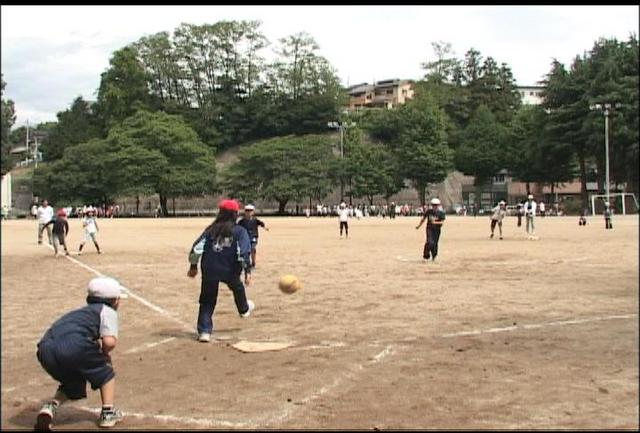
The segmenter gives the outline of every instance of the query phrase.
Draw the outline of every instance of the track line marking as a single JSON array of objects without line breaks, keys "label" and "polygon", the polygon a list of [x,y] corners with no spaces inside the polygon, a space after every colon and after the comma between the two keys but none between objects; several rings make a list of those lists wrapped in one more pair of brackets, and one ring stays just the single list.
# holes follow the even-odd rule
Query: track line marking
[{"label": "track line marking", "polygon": [[625,319],[637,317],[637,314],[629,314],[627,315],[615,315],[591,318],[559,321],[550,322],[535,324],[518,325],[499,328],[491,328],[483,330],[476,330],[442,334],[441,337],[446,338],[465,336],[478,335],[488,333],[507,332],[525,329],[535,329],[550,326],[560,326],[594,322],[608,320]]},{"label": "track line marking", "polygon": [[[201,427],[220,427],[243,428],[251,427],[254,424],[248,423],[241,423],[224,420],[188,417],[183,417],[172,415],[155,415],[140,413],[129,412],[123,409],[122,408],[125,424],[127,418],[146,419],[152,419],[161,422],[173,422],[185,425],[189,425]],[[77,409],[97,415],[101,412],[101,409],[82,406],[73,406]],[[30,398],[27,398],[22,401],[39,402],[43,401]]]},{"label": "track line marking", "polygon": [[149,343],[139,346],[135,347],[124,352],[123,354],[127,354],[136,353],[146,349],[154,347],[163,344],[168,343],[177,339],[176,337],[170,337],[159,341],[151,343]]},{"label": "track line marking", "polygon": [[[189,325],[166,310],[154,304],[142,297],[123,285],[125,290],[131,297],[144,305],[176,323],[180,324],[184,329],[195,333],[195,328],[191,325]],[[74,258],[65,255],[64,257],[74,263],[80,266],[99,277],[107,276]],[[53,250],[52,245],[45,245],[48,247]]]},{"label": "track line marking", "polygon": [[359,364],[349,369],[344,373],[333,380],[331,384],[325,385],[315,392],[301,399],[294,403],[290,403],[278,414],[263,418],[257,425],[265,426],[286,420],[293,412],[298,407],[306,404],[321,397],[336,388],[345,380],[353,379],[360,371],[364,370],[366,366],[380,362],[389,355],[394,353],[392,345],[388,345],[380,352],[369,358],[367,362]]}]

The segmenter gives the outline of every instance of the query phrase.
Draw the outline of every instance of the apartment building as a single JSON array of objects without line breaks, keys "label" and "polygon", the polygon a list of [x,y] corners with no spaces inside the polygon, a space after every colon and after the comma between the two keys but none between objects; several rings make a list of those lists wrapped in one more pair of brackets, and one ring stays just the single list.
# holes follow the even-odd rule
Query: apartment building
[{"label": "apartment building", "polygon": [[407,100],[412,98],[414,93],[414,80],[402,80],[397,78],[386,80],[378,81],[373,84],[363,83],[349,87],[347,91],[349,95],[349,104],[348,109],[352,111],[357,111],[364,108],[385,108],[390,109],[398,106],[404,104]]}]

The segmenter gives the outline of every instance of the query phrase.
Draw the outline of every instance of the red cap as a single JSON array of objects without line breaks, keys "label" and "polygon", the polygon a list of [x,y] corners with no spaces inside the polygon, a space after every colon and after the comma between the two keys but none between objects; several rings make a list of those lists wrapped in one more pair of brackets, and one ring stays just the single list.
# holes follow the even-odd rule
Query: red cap
[{"label": "red cap", "polygon": [[224,199],[226,200],[222,200],[219,204],[219,208],[220,210],[239,211],[239,204],[236,200],[228,199]]},{"label": "red cap", "polygon": [[58,210],[57,213],[58,216],[66,216],[66,211],[62,208]]}]

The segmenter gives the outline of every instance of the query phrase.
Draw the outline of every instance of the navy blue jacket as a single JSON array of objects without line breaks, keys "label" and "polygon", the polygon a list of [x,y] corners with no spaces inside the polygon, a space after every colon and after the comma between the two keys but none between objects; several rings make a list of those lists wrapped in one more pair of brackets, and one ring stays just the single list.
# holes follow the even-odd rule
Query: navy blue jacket
[{"label": "navy blue jacket", "polygon": [[233,237],[223,239],[217,243],[206,231],[201,234],[193,244],[189,256],[189,261],[191,265],[195,265],[201,257],[201,270],[203,279],[209,281],[215,280],[220,281],[227,281],[240,275],[243,269],[246,273],[250,273],[250,261],[251,243],[246,229],[236,224],[233,229]]}]

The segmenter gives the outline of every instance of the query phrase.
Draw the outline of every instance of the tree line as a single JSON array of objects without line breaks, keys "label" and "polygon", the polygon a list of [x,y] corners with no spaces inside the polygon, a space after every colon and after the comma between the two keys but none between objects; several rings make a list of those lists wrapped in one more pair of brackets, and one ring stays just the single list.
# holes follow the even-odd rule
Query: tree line
[{"label": "tree line", "polygon": [[[581,178],[583,206],[587,203],[586,182],[593,174],[603,186],[604,138],[602,114],[588,108],[598,102],[620,103],[611,116],[611,178],[631,191],[638,191],[638,40],[633,34],[624,42],[613,39],[598,39],[591,50],[577,57],[568,68],[554,59],[544,80],[544,103],[539,106],[523,105],[509,66],[470,48],[461,59],[454,56],[449,43],[432,43],[434,54],[423,66],[426,76],[416,82],[414,99],[398,108],[344,113],[346,95],[332,66],[318,52],[319,46],[309,34],[299,33],[279,40],[273,51],[273,61],[266,62],[264,51],[269,44],[255,21],[224,21],[209,25],[182,24],[171,34],[164,32],[145,37],[113,53],[108,69],[102,74],[95,103],[76,97],[70,108],[57,114],[58,121],[37,126],[49,134],[41,148],[46,162],[33,176],[36,193],[60,200],[108,202],[117,197],[158,193],[165,215],[168,199],[223,192],[248,200],[264,199],[278,202],[281,212],[289,201],[321,200],[340,184],[350,197],[373,201],[375,196],[388,199],[407,185],[416,189],[423,203],[430,186],[442,181],[454,168],[474,177],[479,189],[504,168],[520,181],[557,184]],[[24,140],[24,127],[8,132],[15,121],[13,102],[2,99],[2,139],[4,156],[6,143]],[[237,161],[217,174],[215,162],[217,152],[242,144]],[[338,134],[328,134],[327,123],[338,120],[343,127],[342,158]]]}]

